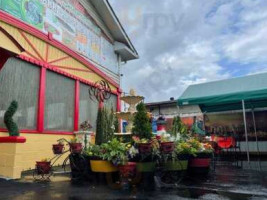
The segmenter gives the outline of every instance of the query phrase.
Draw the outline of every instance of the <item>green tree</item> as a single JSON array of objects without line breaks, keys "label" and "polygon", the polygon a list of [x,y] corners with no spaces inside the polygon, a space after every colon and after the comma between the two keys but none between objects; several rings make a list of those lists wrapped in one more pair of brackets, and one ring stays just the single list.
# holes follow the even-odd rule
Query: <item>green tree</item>
[{"label": "green tree", "polygon": [[141,103],[138,104],[136,108],[137,108],[137,112],[134,117],[134,120],[132,132],[133,134],[140,137],[140,138],[144,138],[149,139],[152,137],[152,127],[148,116],[147,113],[145,106],[145,104],[141,102]]},{"label": "green tree", "polygon": [[9,132],[9,136],[18,136],[20,135],[19,130],[17,125],[14,121],[13,118],[12,118],[16,111],[17,111],[18,105],[17,101],[12,101],[10,105],[4,115],[4,122]]},{"label": "green tree", "polygon": [[102,143],[103,139],[104,129],[103,125],[104,123],[103,110],[104,109],[100,108],[99,107],[97,115],[96,128],[96,135],[95,142],[98,146],[99,145]]},{"label": "green tree", "polygon": [[113,138],[114,134],[114,129],[115,129],[114,125],[115,117],[113,111],[113,109],[103,108],[99,108],[98,111],[96,126],[96,144],[100,145],[101,144],[107,142]]}]

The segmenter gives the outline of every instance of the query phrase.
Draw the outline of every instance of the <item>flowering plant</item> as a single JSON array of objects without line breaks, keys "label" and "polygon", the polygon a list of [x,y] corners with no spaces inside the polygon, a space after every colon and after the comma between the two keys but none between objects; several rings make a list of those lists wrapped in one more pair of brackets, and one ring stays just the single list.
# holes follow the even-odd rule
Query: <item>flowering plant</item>
[{"label": "flowering plant", "polygon": [[176,143],[175,149],[175,153],[178,154],[183,154],[196,155],[197,151],[198,150],[189,143],[184,141],[183,141],[181,142]]}]

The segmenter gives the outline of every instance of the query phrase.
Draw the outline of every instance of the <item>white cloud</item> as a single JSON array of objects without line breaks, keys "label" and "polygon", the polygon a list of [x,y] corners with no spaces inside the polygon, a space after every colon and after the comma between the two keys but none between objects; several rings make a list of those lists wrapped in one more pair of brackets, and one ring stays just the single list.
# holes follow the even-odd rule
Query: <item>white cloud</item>
[{"label": "white cloud", "polygon": [[[124,77],[122,86],[125,91],[132,87],[136,89],[138,93],[145,96],[147,101],[153,101],[166,100],[173,96],[177,99],[188,85],[215,80],[229,78],[237,71],[241,71],[243,64],[251,65],[251,69],[246,72],[247,73],[266,71],[267,67],[266,63],[267,59],[267,1],[241,0],[203,0],[199,1],[191,0],[145,0],[110,0],[117,14],[125,27],[140,55],[140,59],[128,63],[123,68]],[[223,60],[227,60],[229,63],[234,62],[238,63],[238,69],[231,65],[227,66],[223,66],[219,64]]]}]

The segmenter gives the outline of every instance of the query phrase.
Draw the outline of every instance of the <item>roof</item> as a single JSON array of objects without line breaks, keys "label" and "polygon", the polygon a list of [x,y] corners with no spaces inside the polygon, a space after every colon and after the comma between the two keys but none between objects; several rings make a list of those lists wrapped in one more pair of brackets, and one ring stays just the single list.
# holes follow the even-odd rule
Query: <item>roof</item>
[{"label": "roof", "polygon": [[108,0],[90,0],[90,1],[94,6],[97,11],[108,28],[113,37],[116,41],[125,45],[126,46],[116,45],[115,43],[116,47],[115,50],[116,52],[121,54],[122,56],[122,60],[126,61],[139,58],[138,52],[137,52],[130,39],[120,22]]},{"label": "roof", "polygon": [[158,106],[165,105],[170,105],[174,104],[176,107],[177,100],[171,100],[167,101],[163,101],[157,102],[146,103],[144,104],[148,107]]},{"label": "roof", "polygon": [[[181,96],[178,100],[178,105],[200,105],[201,109],[205,111],[210,111],[209,109],[210,107],[214,111],[223,109],[218,107],[224,106],[224,110],[234,109],[240,109],[241,101],[244,100],[251,103],[254,102],[254,106],[259,106],[259,104],[255,105],[255,101],[262,102],[267,100],[267,73],[260,73],[262,74],[257,74],[241,77],[211,82],[194,85],[189,86]],[[264,105],[262,104],[261,106],[265,106],[265,102]],[[238,103],[238,108],[236,106]],[[226,106],[230,106],[229,108]]]}]

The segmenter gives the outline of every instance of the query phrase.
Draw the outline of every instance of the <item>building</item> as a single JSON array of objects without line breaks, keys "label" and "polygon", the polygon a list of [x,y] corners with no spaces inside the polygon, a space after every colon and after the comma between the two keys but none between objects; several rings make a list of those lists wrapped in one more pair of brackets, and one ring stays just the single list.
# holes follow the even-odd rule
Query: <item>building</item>
[{"label": "building", "polygon": [[167,122],[167,128],[168,130],[171,126],[173,117],[178,116],[180,116],[183,122],[190,127],[193,123],[193,119],[195,116],[198,117],[202,118],[202,114],[201,111],[198,106],[192,105],[194,106],[188,105],[190,106],[178,106],[177,103],[177,99],[176,101],[173,97],[168,101],[164,101],[156,102],[146,103],[146,109],[151,113],[154,118],[158,118],[159,116],[163,116],[166,118]]},{"label": "building", "polygon": [[[34,168],[35,162],[43,158],[51,158],[53,155],[51,150],[52,144],[61,138],[71,139],[73,132],[79,130],[79,123],[89,119],[94,127],[99,103],[89,99],[88,90],[97,81],[105,80],[110,87],[111,98],[103,103],[107,106],[112,106],[116,110],[120,110],[120,63],[139,58],[138,54],[107,0],[17,0],[15,1],[1,1],[0,8],[0,96],[0,176],[12,178],[19,178],[22,171]],[[21,144],[12,142],[4,136],[8,135],[3,122],[3,115],[12,100],[18,100],[19,108],[14,118],[20,129],[21,136],[26,137],[26,143]]]}]

